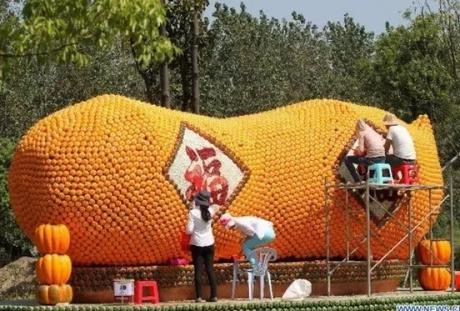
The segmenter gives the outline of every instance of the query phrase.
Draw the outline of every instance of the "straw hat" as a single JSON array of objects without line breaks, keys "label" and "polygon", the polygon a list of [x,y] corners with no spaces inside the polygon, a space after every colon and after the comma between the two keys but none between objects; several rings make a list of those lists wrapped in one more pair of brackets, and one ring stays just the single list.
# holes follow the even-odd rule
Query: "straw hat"
[{"label": "straw hat", "polygon": [[383,124],[389,126],[394,125],[398,125],[399,123],[395,115],[389,113],[385,115],[383,119]]}]

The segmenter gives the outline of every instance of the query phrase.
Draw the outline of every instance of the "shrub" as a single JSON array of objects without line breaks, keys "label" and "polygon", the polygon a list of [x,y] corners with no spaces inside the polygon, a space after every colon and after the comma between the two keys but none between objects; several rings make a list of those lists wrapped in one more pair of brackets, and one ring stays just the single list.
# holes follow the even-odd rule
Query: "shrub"
[{"label": "shrub", "polygon": [[31,255],[32,253],[33,246],[29,240],[18,226],[15,220],[11,208],[10,210],[7,182],[7,175],[10,162],[14,149],[15,143],[12,139],[6,138],[0,138],[0,264],[13,260],[21,256]]}]

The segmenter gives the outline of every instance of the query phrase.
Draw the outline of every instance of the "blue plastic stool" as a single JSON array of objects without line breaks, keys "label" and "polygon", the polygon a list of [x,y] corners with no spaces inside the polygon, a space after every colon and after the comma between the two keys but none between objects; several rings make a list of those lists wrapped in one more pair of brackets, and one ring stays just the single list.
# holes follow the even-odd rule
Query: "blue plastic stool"
[{"label": "blue plastic stool", "polygon": [[384,184],[393,183],[393,179],[392,172],[390,164],[384,163],[377,163],[373,164],[368,167],[369,179],[369,183],[378,184]]}]

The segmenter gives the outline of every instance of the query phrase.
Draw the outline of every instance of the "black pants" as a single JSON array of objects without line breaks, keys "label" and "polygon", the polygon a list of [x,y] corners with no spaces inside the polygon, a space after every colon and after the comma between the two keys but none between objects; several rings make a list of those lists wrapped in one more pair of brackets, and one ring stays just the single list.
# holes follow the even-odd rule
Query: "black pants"
[{"label": "black pants", "polygon": [[370,158],[362,156],[347,156],[345,159],[345,163],[347,167],[355,182],[360,182],[361,178],[356,171],[354,164],[365,164],[367,168],[367,166],[377,163],[384,163],[385,161],[385,157],[378,157]]},{"label": "black pants", "polygon": [[400,158],[394,155],[387,155],[386,160],[386,162],[392,166],[393,167],[402,164],[411,164],[415,163],[415,160],[407,159]]},{"label": "black pants", "polygon": [[190,249],[191,249],[194,267],[194,275],[196,294],[196,298],[202,298],[202,269],[204,264],[208,278],[210,286],[210,298],[217,297],[217,284],[213,266],[214,252],[214,245],[203,247],[192,245],[191,244]]}]

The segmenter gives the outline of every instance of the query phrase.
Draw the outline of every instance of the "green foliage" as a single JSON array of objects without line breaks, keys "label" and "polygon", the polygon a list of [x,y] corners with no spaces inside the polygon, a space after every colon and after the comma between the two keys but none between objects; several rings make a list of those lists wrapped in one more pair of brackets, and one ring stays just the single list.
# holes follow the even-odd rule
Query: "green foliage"
[{"label": "green foliage", "polygon": [[322,92],[327,97],[344,99],[356,102],[371,102],[369,96],[365,91],[367,81],[366,77],[369,73],[369,68],[374,47],[374,37],[373,33],[366,31],[365,27],[355,23],[352,17],[345,15],[343,25],[339,22],[329,22],[322,33],[327,44],[327,55],[326,60],[331,69],[327,78],[326,89]]},{"label": "green foliage", "polygon": [[[245,311],[259,311],[263,310],[286,311],[327,311],[331,310],[338,311],[379,311],[396,310],[397,305],[412,305],[425,306],[428,311],[428,306],[433,305],[446,305],[455,306],[460,304],[460,295],[456,293],[452,294],[430,294],[425,294],[396,295],[390,296],[389,295],[368,297],[343,297],[339,299],[333,297],[320,299],[288,300],[272,300],[260,302],[253,302],[243,301],[212,304],[181,303],[177,304],[163,304],[153,307],[159,311],[186,311],[219,310],[228,311],[232,310]],[[71,305],[71,310],[88,311],[123,311],[134,310],[137,308],[132,306],[95,305]],[[39,307],[26,304],[16,304],[6,304],[0,305],[0,311],[25,311],[46,310],[51,308],[42,306]],[[54,306],[52,310],[67,310],[70,306]]]},{"label": "green foliage", "polygon": [[15,144],[14,141],[4,138],[0,138],[0,260],[2,256],[7,259],[13,258],[25,254],[30,254],[33,247],[29,240],[24,235],[16,223],[9,205],[9,199],[7,185],[7,173]]},{"label": "green foliage", "polygon": [[[198,26],[199,30],[198,45],[201,47],[206,36],[206,24],[200,17],[208,4],[208,0],[169,0],[165,1],[167,12],[166,11],[167,22],[164,28],[165,32],[173,45],[177,47],[181,51],[173,58],[167,58],[170,74],[170,88],[171,92],[170,96],[172,99],[170,103],[171,107],[185,110],[190,104],[191,99],[192,77],[191,53],[193,44],[193,21],[194,11],[198,12]],[[147,66],[135,65],[144,82],[148,101],[152,103],[161,103],[160,70],[163,64],[153,59]],[[133,56],[137,59],[137,50],[132,50]]]},{"label": "green foliage", "polygon": [[[17,24],[17,17],[12,13],[8,4],[7,0],[0,0],[0,38],[2,38],[0,41],[0,52],[8,50],[10,46],[10,40],[3,40],[3,38],[8,38],[12,38],[14,30]],[[4,59],[0,57],[0,85],[1,87],[1,82],[4,78],[4,71],[9,68],[9,64]]]},{"label": "green foliage", "polygon": [[161,62],[167,58],[171,57],[177,50],[171,43],[169,39],[160,35],[159,28],[165,21],[165,11],[159,0],[98,0],[94,1],[78,0],[27,0],[23,10],[23,17],[15,28],[10,31],[11,45],[2,49],[0,56],[29,55],[48,60],[53,59],[65,62],[70,62],[80,65],[88,64],[91,56],[87,47],[110,48],[117,41],[129,42],[136,53],[136,60],[141,66],[146,67],[153,61]]},{"label": "green foliage", "polygon": [[449,115],[451,108],[450,93],[454,87],[454,78],[449,74],[448,65],[448,51],[441,40],[441,29],[435,14],[424,16],[417,16],[409,27],[388,28],[387,33],[382,35],[376,43],[376,55],[373,64],[373,83],[376,87],[386,90],[377,95],[386,108],[395,110],[398,114],[408,119],[415,119],[418,115],[427,113],[432,120],[441,122]]},{"label": "green foliage", "polygon": [[84,100],[102,93],[117,93],[144,99],[143,93],[144,89],[143,83],[132,64],[132,58],[130,52],[121,45],[117,45],[108,50],[92,52],[94,61],[83,69],[73,64],[40,64],[35,61],[28,61],[20,58],[14,61],[15,72],[7,77],[4,82],[3,88],[0,92],[0,132],[2,136],[18,139],[39,119],[72,103]]},{"label": "green foliage", "polygon": [[207,35],[208,43],[203,49],[201,59],[203,109],[208,114],[222,116],[238,115],[265,110],[291,102],[320,97],[366,102],[372,102],[373,94],[365,89],[373,48],[373,34],[367,31],[350,17],[345,15],[343,22],[329,23],[322,32],[314,25],[306,21],[303,16],[294,12],[290,21],[269,18],[261,11],[259,18],[249,15],[242,4],[240,11],[216,4],[215,21],[211,24]]},{"label": "green foliage", "polygon": [[202,91],[203,101],[202,108],[209,114],[221,116],[228,116],[249,113],[268,109],[293,101],[314,97],[318,95],[318,86],[321,82],[321,76],[327,69],[328,64],[321,61],[321,50],[324,45],[318,39],[319,35],[316,27],[306,22],[301,15],[293,14],[293,21],[289,22],[269,18],[261,11],[259,18],[251,16],[242,4],[240,12],[223,5],[216,5],[215,20],[210,26],[208,34],[208,45],[203,49],[201,57],[202,61],[201,67],[202,77]]}]

